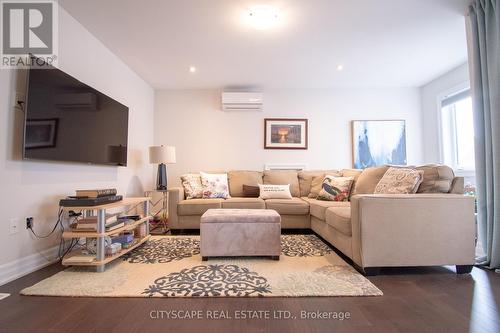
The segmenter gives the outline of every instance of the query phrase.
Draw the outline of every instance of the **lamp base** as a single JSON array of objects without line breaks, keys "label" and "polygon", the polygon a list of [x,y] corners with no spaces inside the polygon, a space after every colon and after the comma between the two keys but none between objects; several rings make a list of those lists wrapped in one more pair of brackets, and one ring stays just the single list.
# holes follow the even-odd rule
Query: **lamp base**
[{"label": "lamp base", "polygon": [[156,185],[157,190],[167,190],[167,178],[166,165],[162,163],[158,165],[157,182],[157,187]]}]

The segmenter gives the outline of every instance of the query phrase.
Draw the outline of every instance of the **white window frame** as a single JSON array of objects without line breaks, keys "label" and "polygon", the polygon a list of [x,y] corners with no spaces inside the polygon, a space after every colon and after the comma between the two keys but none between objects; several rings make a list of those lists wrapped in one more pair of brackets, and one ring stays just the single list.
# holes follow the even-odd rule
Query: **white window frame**
[{"label": "white window frame", "polygon": [[[437,126],[439,146],[439,150],[440,162],[444,164],[445,160],[443,136],[443,131],[442,108],[442,101],[451,96],[470,89],[470,84],[467,80],[457,85],[438,94],[436,101],[437,107]],[[475,177],[475,170],[458,169],[457,165],[450,165],[454,170],[454,171],[457,176],[470,177]],[[456,154],[456,152],[453,153]]]}]

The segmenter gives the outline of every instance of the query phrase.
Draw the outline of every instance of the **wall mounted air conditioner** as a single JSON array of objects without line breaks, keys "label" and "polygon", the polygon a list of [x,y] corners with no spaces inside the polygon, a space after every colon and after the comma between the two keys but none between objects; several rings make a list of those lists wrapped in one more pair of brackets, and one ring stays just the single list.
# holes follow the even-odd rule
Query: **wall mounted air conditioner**
[{"label": "wall mounted air conditioner", "polygon": [[263,105],[263,93],[247,92],[222,92],[222,109],[225,111],[262,111]]}]

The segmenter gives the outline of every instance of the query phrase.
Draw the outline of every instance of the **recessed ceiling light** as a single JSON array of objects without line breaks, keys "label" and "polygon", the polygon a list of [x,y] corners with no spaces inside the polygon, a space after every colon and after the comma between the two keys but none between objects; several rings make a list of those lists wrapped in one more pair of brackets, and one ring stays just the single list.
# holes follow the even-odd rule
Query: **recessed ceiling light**
[{"label": "recessed ceiling light", "polygon": [[278,11],[275,7],[267,5],[257,5],[249,8],[247,15],[250,25],[254,28],[258,30],[265,30],[277,25],[280,19],[280,15]]},{"label": "recessed ceiling light", "polygon": [[341,71],[345,68],[344,67],[342,64],[338,64],[340,65],[337,65],[336,69],[338,70],[336,71]]},{"label": "recessed ceiling light", "polygon": [[191,66],[189,68],[189,72],[191,73],[195,73],[197,69],[195,68],[197,67]]}]

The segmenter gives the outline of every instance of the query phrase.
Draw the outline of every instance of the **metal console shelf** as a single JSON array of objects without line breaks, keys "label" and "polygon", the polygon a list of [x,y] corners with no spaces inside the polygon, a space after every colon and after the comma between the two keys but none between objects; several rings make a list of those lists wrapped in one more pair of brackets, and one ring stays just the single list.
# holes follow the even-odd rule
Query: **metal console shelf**
[{"label": "metal console shelf", "polygon": [[[68,266],[95,266],[98,272],[103,272],[105,268],[105,264],[110,262],[119,257],[129,252],[148,240],[150,237],[149,229],[150,209],[150,197],[139,197],[137,198],[124,198],[123,200],[113,203],[95,206],[69,207],[63,207],[65,211],[74,210],[79,210],[84,211],[90,216],[94,216],[94,211],[97,215],[97,232],[83,232],[67,231],[63,233],[63,238],[96,238],[97,242],[96,257],[94,261],[90,262],[67,262],[70,257],[81,254],[81,250],[76,250],[69,253],[62,259],[62,264]],[[119,207],[130,206],[136,206],[142,204],[144,217],[140,220],[115,230],[106,232],[105,228],[106,218],[106,210]],[[105,257],[105,237],[134,229],[142,223],[146,224],[146,236],[142,238],[136,238],[134,244],[130,248],[121,250],[120,252],[114,255]]]}]

